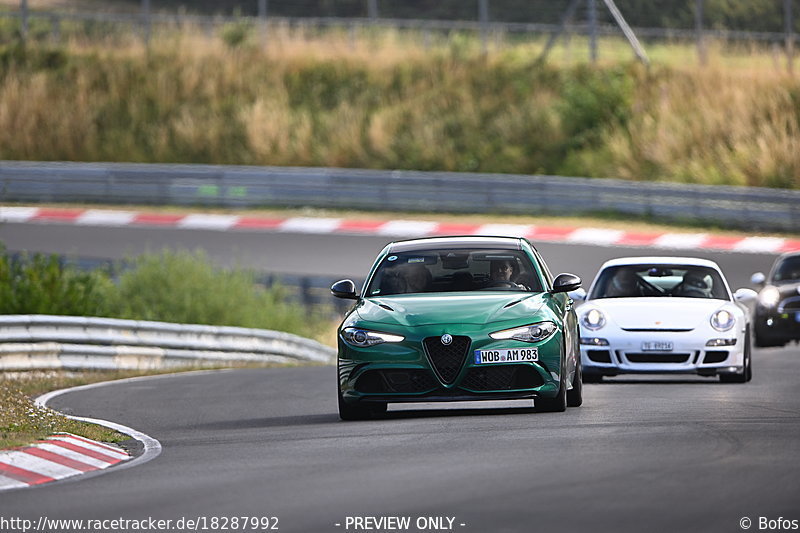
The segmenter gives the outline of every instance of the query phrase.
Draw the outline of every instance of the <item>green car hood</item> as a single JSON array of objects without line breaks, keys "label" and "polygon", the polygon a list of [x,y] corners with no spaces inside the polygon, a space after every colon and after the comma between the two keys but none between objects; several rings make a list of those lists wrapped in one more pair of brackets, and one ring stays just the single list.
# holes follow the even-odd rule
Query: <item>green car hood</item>
[{"label": "green car hood", "polygon": [[499,292],[483,293],[467,292],[469,293],[453,293],[401,295],[364,299],[355,310],[363,321],[411,327],[438,324],[473,324],[477,325],[507,321],[532,319],[551,297],[548,293]]}]

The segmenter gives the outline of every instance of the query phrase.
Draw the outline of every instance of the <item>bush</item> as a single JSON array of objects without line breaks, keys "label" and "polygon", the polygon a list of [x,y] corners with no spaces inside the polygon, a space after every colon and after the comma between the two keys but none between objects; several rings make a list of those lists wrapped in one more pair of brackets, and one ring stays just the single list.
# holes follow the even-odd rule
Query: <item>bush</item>
[{"label": "bush", "polygon": [[267,288],[256,284],[254,274],[243,270],[224,270],[214,267],[203,252],[164,251],[158,254],[146,254],[136,259],[133,268],[120,274],[114,305],[117,317],[124,318],[194,324],[221,325],[282,330],[300,334],[313,334],[313,324],[303,307],[287,302],[287,292],[279,286]]},{"label": "bush", "polygon": [[47,256],[39,254],[14,258],[4,253],[0,257],[0,314],[37,314],[95,316],[105,316],[110,310],[108,306],[108,297],[113,288],[108,274],[102,271],[84,272],[67,265],[57,256]]},{"label": "bush", "polygon": [[289,303],[287,291],[278,285],[268,288],[257,284],[253,273],[242,270],[225,270],[214,267],[203,252],[164,252],[157,254],[147,254],[135,259],[131,267],[123,270],[115,284],[108,269],[86,272],[66,263],[57,256],[34,255],[15,258],[0,252],[0,314],[37,314],[83,316],[102,316],[128,319],[271,329],[309,336],[318,336],[321,319],[298,304]]}]

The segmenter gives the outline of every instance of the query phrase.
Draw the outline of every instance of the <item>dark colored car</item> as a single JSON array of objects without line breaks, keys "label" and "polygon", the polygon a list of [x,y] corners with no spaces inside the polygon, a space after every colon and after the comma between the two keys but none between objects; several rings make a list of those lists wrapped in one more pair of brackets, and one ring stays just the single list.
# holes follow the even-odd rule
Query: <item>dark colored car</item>
[{"label": "dark colored car", "polygon": [[756,285],[761,285],[755,312],[755,345],[759,347],[782,346],[791,341],[800,341],[800,252],[790,252],[777,258],[768,276],[760,272],[754,273],[750,281]]},{"label": "dark colored car", "polygon": [[330,288],[336,297],[354,299],[356,304],[346,315],[338,331],[338,399],[340,418],[347,420],[366,418],[385,412],[388,403],[409,402],[533,399],[537,411],[563,411],[568,406],[579,406],[582,401],[578,323],[569,292],[581,286],[579,277],[566,273],[553,278],[538,252],[527,240],[519,238],[466,236],[429,238],[390,243],[380,252],[360,294],[351,280],[337,282]]}]

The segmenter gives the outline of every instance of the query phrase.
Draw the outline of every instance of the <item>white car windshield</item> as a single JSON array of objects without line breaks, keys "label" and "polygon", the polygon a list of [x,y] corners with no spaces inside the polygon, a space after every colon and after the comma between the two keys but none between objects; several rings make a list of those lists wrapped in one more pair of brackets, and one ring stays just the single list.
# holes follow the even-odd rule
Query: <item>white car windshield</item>
[{"label": "white car windshield", "polygon": [[541,292],[543,285],[538,274],[526,254],[518,250],[432,249],[391,254],[384,258],[377,269],[366,292],[366,296],[384,296],[398,294],[486,290]]},{"label": "white car windshield", "polygon": [[717,299],[729,300],[728,291],[718,271],[709,267],[690,265],[624,265],[606,268],[599,276],[589,297],[590,299],[609,298],[654,297],[678,297]]}]

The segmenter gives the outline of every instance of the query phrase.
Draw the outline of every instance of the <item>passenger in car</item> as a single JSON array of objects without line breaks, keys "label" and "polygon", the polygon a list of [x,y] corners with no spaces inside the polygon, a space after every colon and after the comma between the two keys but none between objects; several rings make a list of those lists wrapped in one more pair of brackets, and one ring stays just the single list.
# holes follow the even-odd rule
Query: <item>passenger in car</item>
[{"label": "passenger in car", "polygon": [[711,277],[703,272],[690,270],[683,276],[683,281],[676,286],[674,290],[675,295],[681,297],[708,298],[712,298],[712,282]]}]

